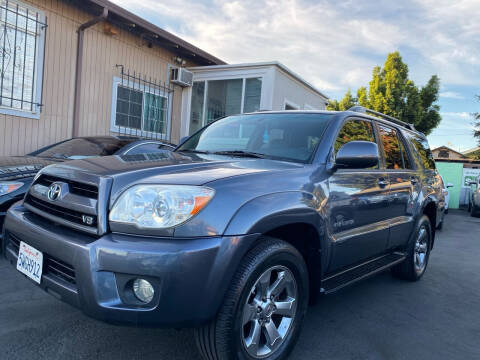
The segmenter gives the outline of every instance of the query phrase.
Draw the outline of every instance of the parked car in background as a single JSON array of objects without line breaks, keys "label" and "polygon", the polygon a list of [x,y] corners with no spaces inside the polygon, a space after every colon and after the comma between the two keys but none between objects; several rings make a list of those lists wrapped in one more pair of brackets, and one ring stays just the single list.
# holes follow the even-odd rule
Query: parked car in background
[{"label": "parked car in background", "polygon": [[441,181],[425,136],[409,125],[385,115],[356,107],[346,112],[308,111],[263,112],[226,117],[208,125],[190,137],[172,152],[165,152],[143,162],[125,155],[79,160],[47,167],[39,173],[22,202],[9,209],[5,224],[5,255],[12,265],[50,293],[99,320],[144,325],[159,325],[175,327],[193,326],[199,350],[205,359],[285,359],[298,339],[309,301],[313,302],[320,293],[328,294],[386,269],[391,269],[394,276],[411,281],[418,281],[426,271],[444,203]]},{"label": "parked car in background", "polygon": [[468,209],[471,215],[471,216],[476,217],[480,216],[480,176],[475,180],[470,183],[471,187],[471,191],[469,201],[469,205]]},{"label": "parked car in background", "polygon": [[70,160],[99,156],[106,156],[116,154],[126,154],[133,155],[143,153],[151,153],[166,150],[173,150],[175,146],[168,143],[156,140],[143,140],[137,137],[127,136],[100,136],[96,137],[83,137],[66,140],[40,149],[24,156],[10,156],[0,157],[0,243],[2,238],[1,231],[3,227],[4,218],[9,207],[18,200],[22,199],[37,172],[47,165],[53,164]]},{"label": "parked car in background", "polygon": [[437,228],[442,229],[444,221],[444,217],[447,213],[448,215],[449,204],[450,194],[448,190],[454,186],[452,183],[445,183],[445,181],[441,177],[443,191],[445,202],[444,209],[441,220]]}]

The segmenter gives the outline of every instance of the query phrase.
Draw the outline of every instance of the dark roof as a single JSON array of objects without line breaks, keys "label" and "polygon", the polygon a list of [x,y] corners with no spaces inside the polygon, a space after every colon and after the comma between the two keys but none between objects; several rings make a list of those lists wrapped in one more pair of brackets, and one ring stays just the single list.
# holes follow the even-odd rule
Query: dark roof
[{"label": "dark roof", "polygon": [[108,21],[138,36],[143,37],[148,40],[157,45],[175,52],[181,56],[201,65],[221,65],[226,63],[220,59],[189,43],[119,6],[107,0],[73,0],[73,3],[83,10],[88,12],[95,16],[101,15],[103,8],[107,8],[109,13],[107,20]]}]

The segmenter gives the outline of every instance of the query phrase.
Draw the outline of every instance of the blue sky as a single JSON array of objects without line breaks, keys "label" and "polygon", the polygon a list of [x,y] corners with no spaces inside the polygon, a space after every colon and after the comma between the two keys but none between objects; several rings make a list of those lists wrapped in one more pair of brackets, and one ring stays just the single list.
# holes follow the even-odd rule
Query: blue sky
[{"label": "blue sky", "polygon": [[186,0],[167,1],[151,0],[113,0],[114,2],[220,58],[230,63],[254,62],[274,60],[280,61],[333,98],[340,98],[350,87],[354,92],[359,86],[368,85],[374,65],[382,65],[388,52],[399,50],[410,69],[410,77],[420,86],[426,83],[432,74],[437,74],[441,80],[440,100],[442,123],[429,137],[432,148],[445,144],[461,151],[478,145],[472,135],[472,112],[480,110],[480,102],[475,101],[475,94],[480,94],[480,23],[474,14],[480,14],[479,0],[361,0],[247,0],[235,1],[207,0],[202,1]]}]

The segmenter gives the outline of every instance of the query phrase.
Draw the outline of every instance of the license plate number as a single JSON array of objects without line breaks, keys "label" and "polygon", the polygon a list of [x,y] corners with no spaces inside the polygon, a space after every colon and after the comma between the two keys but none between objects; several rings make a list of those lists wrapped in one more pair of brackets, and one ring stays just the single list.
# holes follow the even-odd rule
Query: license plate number
[{"label": "license plate number", "polygon": [[20,245],[17,263],[17,270],[24,274],[31,279],[40,284],[41,280],[42,271],[43,265],[43,253],[29,245],[23,242],[20,242]]}]

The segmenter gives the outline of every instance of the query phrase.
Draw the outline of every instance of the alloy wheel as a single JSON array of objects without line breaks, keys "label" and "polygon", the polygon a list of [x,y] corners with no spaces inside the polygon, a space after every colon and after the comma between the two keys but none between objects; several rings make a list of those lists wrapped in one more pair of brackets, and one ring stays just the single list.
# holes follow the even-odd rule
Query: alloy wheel
[{"label": "alloy wheel", "polygon": [[415,269],[418,274],[421,274],[425,270],[427,261],[428,245],[428,232],[425,226],[422,225],[418,233],[415,245],[414,252],[414,259]]},{"label": "alloy wheel", "polygon": [[287,267],[278,265],[270,268],[261,274],[252,287],[243,309],[241,336],[243,345],[250,356],[258,359],[268,357],[282,345],[292,327],[296,313],[298,297],[298,292],[295,278],[292,273]]}]

